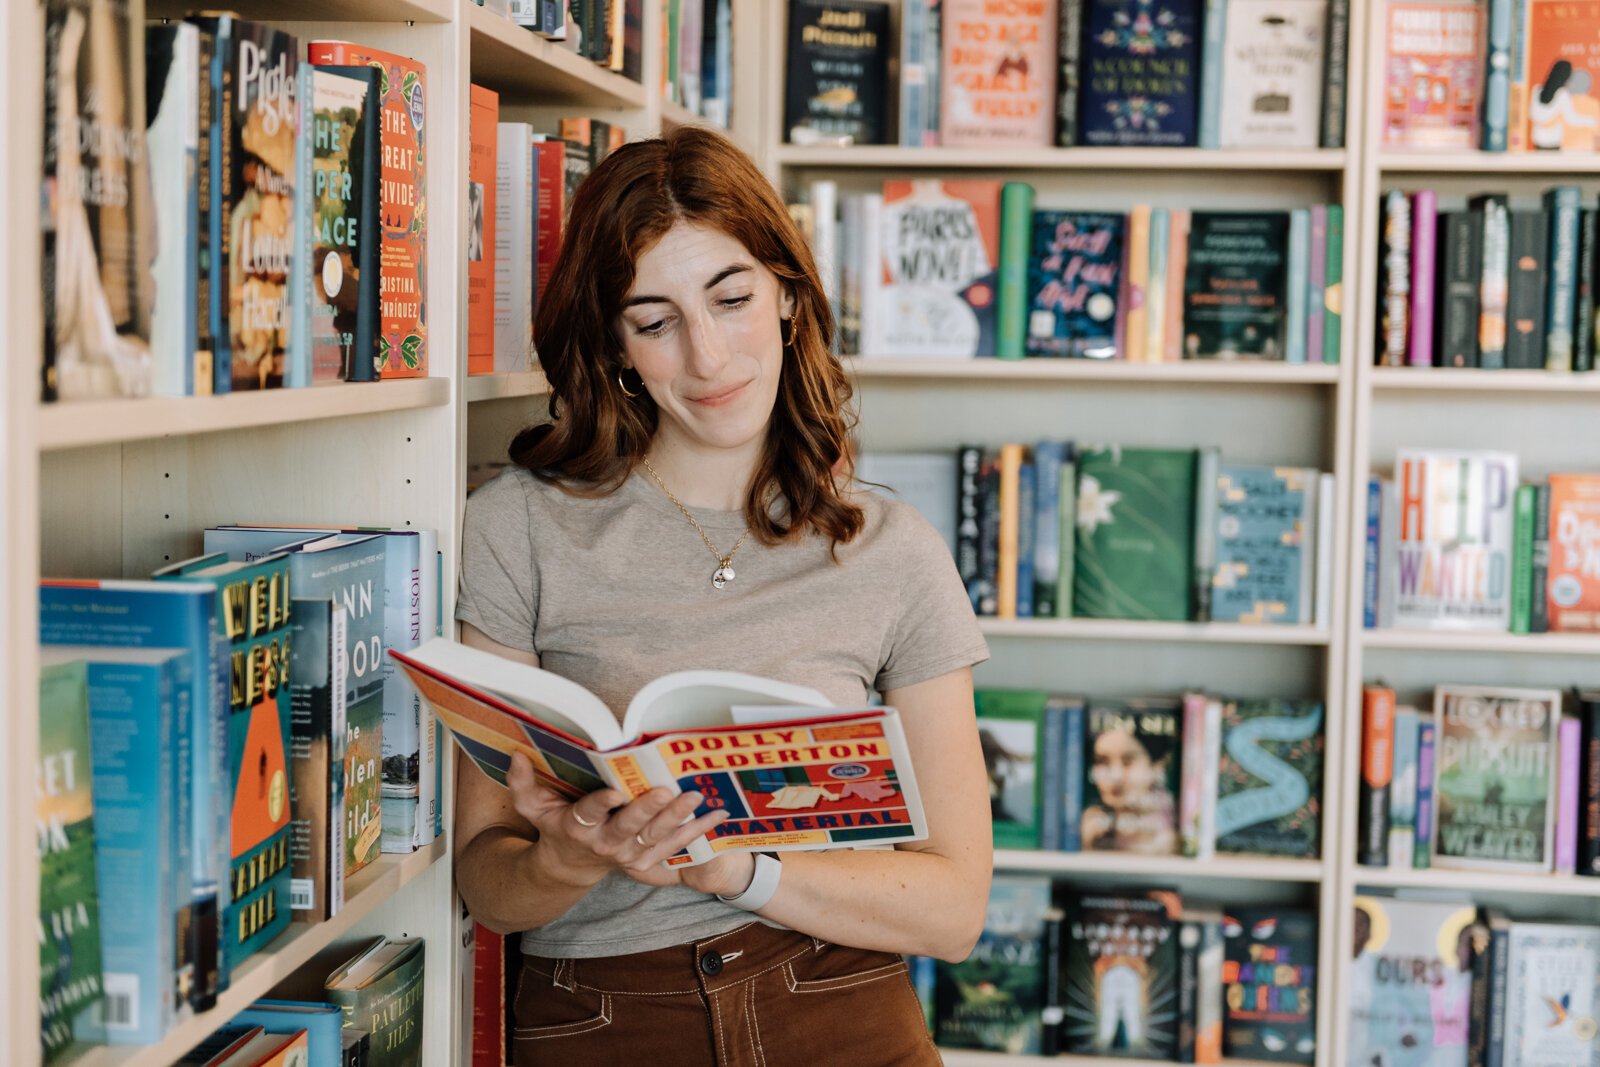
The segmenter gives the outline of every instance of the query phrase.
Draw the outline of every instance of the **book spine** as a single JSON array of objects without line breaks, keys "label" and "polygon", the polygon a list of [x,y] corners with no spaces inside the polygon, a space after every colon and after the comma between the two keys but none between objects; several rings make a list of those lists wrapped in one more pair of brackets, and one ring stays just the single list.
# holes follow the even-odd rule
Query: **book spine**
[{"label": "book spine", "polygon": [[1082,0],[1060,0],[1060,7],[1057,61],[1057,88],[1056,143],[1057,147],[1072,147],[1077,144],[1078,130],[1079,85],[1081,54],[1081,34],[1083,18]]},{"label": "book spine", "polygon": [[1168,258],[1167,263],[1167,288],[1165,300],[1166,321],[1163,332],[1164,340],[1163,351],[1154,355],[1159,361],[1175,363],[1183,359],[1184,333],[1183,326],[1184,298],[1191,216],[1189,209],[1173,208],[1170,213]]},{"label": "book spine", "polygon": [[1062,984],[1065,913],[1062,908],[1053,906],[1045,910],[1043,944],[1044,983],[1041,1019],[1040,1053],[1044,1058],[1059,1055],[1062,1045],[1061,1028],[1065,1019],[1065,1000]]},{"label": "book spine", "polygon": [[[1331,626],[1331,614],[1333,598],[1333,578],[1335,547],[1336,479],[1331,472],[1323,472],[1317,475],[1316,485],[1318,496],[1316,520],[1312,616],[1310,621],[1321,630]],[[1305,555],[1302,551],[1302,567],[1305,567]]]},{"label": "book spine", "polygon": [[1212,445],[1198,450],[1195,500],[1193,566],[1191,585],[1191,619],[1207,622],[1211,617],[1212,585],[1216,568],[1216,541],[1218,514],[1218,468],[1220,464],[1220,450]]},{"label": "book spine", "polygon": [[1576,305],[1574,320],[1574,345],[1572,371],[1585,372],[1593,369],[1596,345],[1595,288],[1595,264],[1597,237],[1597,210],[1585,207],[1580,212],[1577,272]]},{"label": "book spine", "polygon": [[1382,501],[1380,506],[1378,628],[1385,628],[1395,625],[1399,592],[1399,514],[1400,508],[1398,488],[1392,478],[1380,481]]},{"label": "book spine", "polygon": [[980,501],[980,487],[982,456],[981,450],[973,446],[964,446],[958,450],[958,516],[956,558],[958,574],[968,592],[974,611],[978,606],[979,585]]},{"label": "book spine", "polygon": [[1485,1067],[1490,1022],[1489,1015],[1492,954],[1490,938],[1493,934],[1481,910],[1471,929],[1474,948],[1471,966],[1472,975],[1468,1013],[1468,1028],[1466,1050],[1466,1067]]},{"label": "book spine", "polygon": [[196,210],[193,217],[195,224],[195,268],[190,279],[193,289],[192,309],[195,316],[194,348],[189,367],[185,374],[187,390],[192,395],[210,395],[214,384],[210,310],[212,241],[211,220],[215,207],[213,198],[214,106],[216,89],[210,74],[215,60],[215,36],[202,29],[198,35],[199,44],[197,94]]},{"label": "book spine", "polygon": [[1038,816],[1040,848],[1047,850],[1058,848],[1062,839],[1062,822],[1065,809],[1064,792],[1066,756],[1065,723],[1067,708],[1053,701],[1045,706],[1040,729],[1040,809]]},{"label": "book spine", "polygon": [[1201,809],[1202,763],[1205,757],[1204,741],[1206,696],[1202,693],[1187,693],[1183,697],[1179,819],[1179,826],[1182,855],[1192,859],[1198,857]]},{"label": "book spine", "polygon": [[1058,613],[1057,591],[1060,579],[1061,559],[1060,486],[1063,451],[1061,444],[1042,441],[1034,450],[1034,464],[1036,475],[1033,545],[1033,609],[1035,617],[1054,618]]},{"label": "book spine", "polygon": [[1173,1058],[1177,1063],[1192,1064],[1196,1062],[1196,1035],[1200,955],[1201,923],[1186,919],[1179,926],[1179,945],[1176,1049]]},{"label": "book spine", "polygon": [[1127,260],[1124,275],[1127,294],[1123,307],[1127,310],[1122,321],[1124,340],[1122,358],[1129,362],[1146,362],[1147,358],[1145,350],[1148,334],[1147,292],[1149,281],[1149,268],[1151,209],[1149,205],[1136,205],[1129,214],[1126,253]]},{"label": "book spine", "polygon": [[1529,483],[1518,487],[1515,493],[1513,514],[1514,532],[1511,583],[1511,607],[1510,632],[1517,634],[1530,633],[1532,598],[1532,565],[1536,488]]},{"label": "book spine", "polygon": [[1440,294],[1435,306],[1438,318],[1436,363],[1441,366],[1462,368],[1478,366],[1479,275],[1481,252],[1482,218],[1476,212],[1446,212],[1441,223],[1443,255],[1442,269],[1438,270]]},{"label": "book spine", "polygon": [[1035,580],[1034,564],[1036,549],[1035,541],[1037,498],[1037,469],[1032,461],[1023,462],[1018,473],[1018,509],[1016,587],[1016,618],[1033,618],[1035,613],[1033,595]]},{"label": "book spine", "polygon": [[1404,191],[1390,190],[1384,198],[1381,236],[1382,246],[1381,252],[1382,296],[1378,343],[1379,366],[1401,366],[1405,364],[1410,285],[1410,203]]},{"label": "book spine", "polygon": [[1433,190],[1419,190],[1412,199],[1412,274],[1409,342],[1406,361],[1412,366],[1428,367],[1433,364],[1435,264],[1437,225],[1437,198]]},{"label": "book spine", "polygon": [[1363,714],[1361,784],[1358,796],[1358,864],[1365,866],[1383,867],[1387,864],[1390,788],[1392,775],[1395,716],[1395,696],[1392,690],[1376,686],[1366,686],[1363,691]]},{"label": "book spine", "polygon": [[[810,184],[810,202],[813,208],[815,232],[814,255],[818,272],[830,307],[834,309],[836,318],[840,316],[842,291],[838,247],[838,184],[831,180],[817,180]],[[832,342],[837,347],[837,337]]]},{"label": "book spine", "polygon": [[1076,462],[1064,459],[1061,470],[1059,499],[1061,559],[1056,598],[1056,618],[1072,618],[1074,602],[1073,598],[1076,549],[1076,517],[1077,495]]},{"label": "book spine", "polygon": [[1537,634],[1549,631],[1549,617],[1547,591],[1550,554],[1549,530],[1550,514],[1550,489],[1548,483],[1535,484],[1533,529],[1531,545],[1529,633]]},{"label": "book spine", "polygon": [[922,141],[923,147],[937,147],[941,142],[942,105],[941,88],[943,79],[942,44],[944,34],[942,0],[926,0],[928,7],[927,25],[928,39],[926,48],[928,117]]},{"label": "book spine", "polygon": [[923,134],[927,121],[927,92],[925,59],[927,8],[920,0],[910,0],[901,7],[900,78],[897,140],[900,146],[912,148],[921,147]]},{"label": "book spine", "polygon": [[1062,726],[1064,741],[1061,835],[1056,846],[1063,852],[1074,853],[1081,851],[1081,827],[1084,800],[1083,787],[1086,760],[1085,709],[1081,702],[1074,702],[1066,708]]},{"label": "book spine", "polygon": [[1328,232],[1326,282],[1324,297],[1326,315],[1325,329],[1324,362],[1337,364],[1342,360],[1342,302],[1344,259],[1344,215],[1342,205],[1332,204],[1328,206]]},{"label": "book spine", "polygon": [[1506,364],[1509,270],[1510,226],[1508,199],[1505,195],[1493,194],[1473,198],[1471,205],[1482,220],[1482,235],[1479,286],[1478,345],[1478,366],[1487,369],[1503,369]]},{"label": "book spine", "polygon": [[1199,147],[1215,149],[1220,147],[1220,122],[1223,99],[1222,83],[1225,53],[1225,38],[1227,5],[1226,0],[1205,0],[1202,24],[1201,75],[1197,142]]},{"label": "book spine", "polygon": [[1576,873],[1586,876],[1600,876],[1600,693],[1591,692],[1581,695],[1578,704],[1581,727],[1582,759],[1580,770],[1580,830],[1577,850]]},{"label": "book spine", "polygon": [[1560,371],[1573,369],[1573,354],[1575,346],[1574,325],[1577,297],[1580,209],[1583,191],[1576,186],[1567,185],[1546,190],[1542,199],[1548,219],[1548,284],[1545,316],[1546,330],[1544,367]]},{"label": "book spine", "polygon": [[1320,364],[1324,362],[1325,338],[1325,308],[1324,293],[1326,288],[1327,250],[1327,204],[1315,204],[1310,209],[1311,227],[1306,298],[1307,313],[1306,330],[1306,359],[1308,363]]},{"label": "book spine", "polygon": [[1557,804],[1555,831],[1554,869],[1556,874],[1575,874],[1577,867],[1581,773],[1582,763],[1582,725],[1576,717],[1565,717],[1560,721],[1558,731]]},{"label": "book spine", "polygon": [[1021,182],[1008,182],[1002,188],[998,289],[997,358],[1022,360],[1024,354],[1029,295],[1028,286],[1028,268],[1035,192],[1031,185]]},{"label": "book spine", "polygon": [[[1490,920],[1490,975],[1487,1010],[1489,1020],[1485,1061],[1486,1067],[1508,1067],[1505,1055],[1506,1010],[1509,969],[1510,935],[1509,924]],[[1514,1059],[1509,1067],[1516,1067]]]},{"label": "book spine", "polygon": [[233,19],[224,17],[216,20],[215,48],[211,74],[213,100],[212,141],[212,195],[210,219],[210,270],[209,333],[211,338],[213,380],[210,392],[218,396],[230,392],[232,384],[232,346],[229,319],[231,236],[227,225],[228,207],[235,202],[234,169],[231,163],[231,131],[234,120],[236,87],[230,72],[230,58],[238,45],[232,39]]},{"label": "book spine", "polygon": [[997,568],[997,617],[1007,619],[1017,617],[1018,558],[1020,530],[1020,473],[1024,457],[1023,447],[1018,444],[1001,445],[998,467],[998,545]]},{"label": "book spine", "polygon": [[1510,92],[1511,8],[1511,0],[1488,0],[1485,47],[1485,71],[1482,94],[1479,104],[1479,149],[1491,152],[1505,152],[1508,146],[1508,109]]},{"label": "book spine", "polygon": [[1145,286],[1146,320],[1145,360],[1152,363],[1161,362],[1164,355],[1164,330],[1166,318],[1167,279],[1170,241],[1171,211],[1166,208],[1153,208],[1151,212],[1149,275]]},{"label": "book spine", "polygon": [[[1549,266],[1550,221],[1546,212],[1517,210],[1510,213],[1510,231],[1505,367],[1517,369],[1536,369],[1544,366],[1548,338],[1546,322],[1546,271]],[[1570,366],[1570,333],[1569,329],[1567,361]]]},{"label": "book spine", "polygon": [[1310,211],[1304,207],[1291,210],[1287,254],[1286,333],[1285,362],[1292,364],[1304,364],[1307,360],[1307,311],[1310,232]]},{"label": "book spine", "polygon": [[1201,764],[1200,801],[1200,819],[1196,859],[1209,860],[1215,856],[1217,839],[1217,812],[1223,729],[1222,720],[1222,701],[1215,696],[1207,698],[1202,739],[1204,755]]},{"label": "book spine", "polygon": [[1326,21],[1323,87],[1323,106],[1319,144],[1323,148],[1339,149],[1344,147],[1348,93],[1349,0],[1329,0]]},{"label": "book spine", "polygon": [[1418,714],[1413,708],[1397,710],[1394,726],[1393,765],[1390,789],[1388,848],[1388,867],[1407,869],[1413,866],[1416,837],[1415,816],[1416,812],[1419,729]]},{"label": "book spine", "polygon": [[979,601],[976,610],[979,616],[996,617],[999,608],[998,583],[1000,564],[1001,527],[1001,477],[999,457],[991,453],[984,453],[979,481],[979,506],[980,524],[978,566]]},{"label": "book spine", "polygon": [[315,112],[314,68],[309,64],[301,64],[295,99],[298,107],[295,142],[292,247],[287,283],[289,295],[284,308],[288,322],[282,386],[289,388],[303,388],[312,384],[312,321],[318,301],[310,269],[314,253],[314,227],[312,216],[317,208],[317,197],[313,191],[314,158],[313,131]]},{"label": "book spine", "polygon": [[1436,818],[1435,774],[1436,758],[1436,724],[1425,716],[1418,726],[1416,826],[1414,842],[1413,868],[1426,869],[1431,866],[1431,846]]},{"label": "book spine", "polygon": [[1528,11],[1531,0],[1509,0],[1511,21],[1507,99],[1507,150],[1511,152],[1525,151],[1528,147],[1527,141],[1529,96],[1527,63],[1528,39]]},{"label": "book spine", "polygon": [[1374,477],[1368,479],[1366,502],[1365,549],[1363,561],[1363,627],[1370,630],[1378,627],[1380,543],[1381,479]]}]

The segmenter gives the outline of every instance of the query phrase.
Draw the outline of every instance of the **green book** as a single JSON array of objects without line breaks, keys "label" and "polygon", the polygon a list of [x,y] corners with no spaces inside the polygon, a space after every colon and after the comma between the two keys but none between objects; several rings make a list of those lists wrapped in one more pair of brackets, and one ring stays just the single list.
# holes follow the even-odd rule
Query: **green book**
[{"label": "green book", "polygon": [[1035,192],[1029,184],[1009,181],[1002,186],[1001,194],[996,357],[1003,359],[1024,359],[1029,299],[1028,271]]},{"label": "green book", "polygon": [[1442,685],[1435,688],[1434,708],[1437,742],[1433,866],[1441,868],[1512,871],[1548,874],[1553,865],[1557,735],[1564,700],[1561,691],[1464,685]]},{"label": "green book", "polygon": [[1518,486],[1514,498],[1513,527],[1514,532],[1511,583],[1511,615],[1509,627],[1511,633],[1526,634],[1530,632],[1533,595],[1533,545],[1535,534],[1535,508],[1537,487],[1531,483]]},{"label": "green book", "polygon": [[98,1024],[102,990],[102,963],[94,838],[87,667],[83,660],[41,667],[39,701],[39,740],[36,816],[40,863],[40,1036],[44,1064],[54,1063],[74,1053],[80,1045],[104,1040]]},{"label": "green book", "polygon": [[1064,459],[1061,467],[1059,497],[1060,545],[1061,556],[1057,580],[1056,617],[1067,618],[1074,616],[1074,578],[1076,563],[1077,464],[1075,458]]},{"label": "green book", "polygon": [[1323,362],[1336,364],[1341,360],[1343,250],[1344,223],[1342,205],[1330,204],[1327,209],[1328,213],[1324,301],[1325,301]]},{"label": "green book", "polygon": [[995,848],[1036,849],[1040,847],[1039,786],[1042,754],[1039,743],[1041,724],[1048,694],[1040,690],[977,690],[974,695],[981,743],[989,787]]},{"label": "green book", "polygon": [[324,986],[327,1000],[343,1009],[345,1029],[366,1030],[370,1035],[369,1067],[422,1067],[424,1008],[425,942],[419,939],[393,941],[379,936],[328,978]]},{"label": "green book", "polygon": [[1315,858],[1320,852],[1323,762],[1325,751],[1322,703],[1269,698],[1224,701],[1222,707],[1222,736],[1215,816],[1217,852]]},{"label": "green book", "polygon": [[1186,621],[1191,617],[1197,451],[1110,448],[1088,448],[1078,455],[1073,615],[1088,618]]}]

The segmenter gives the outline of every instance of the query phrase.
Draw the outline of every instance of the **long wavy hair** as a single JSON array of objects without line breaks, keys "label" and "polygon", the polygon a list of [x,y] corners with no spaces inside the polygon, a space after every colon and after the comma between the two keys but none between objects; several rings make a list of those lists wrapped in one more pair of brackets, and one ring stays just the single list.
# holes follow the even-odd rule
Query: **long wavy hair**
[{"label": "long wavy hair", "polygon": [[658,425],[659,411],[647,392],[627,398],[618,385],[625,352],[616,325],[640,256],[680,221],[716,228],[741,243],[794,297],[792,340],[785,347],[776,399],[743,510],[752,534],[769,546],[799,537],[809,530],[830,538],[835,545],[852,540],[864,525],[864,512],[840,491],[854,472],[847,438],[854,424],[849,378],[829,347],[835,324],[810,249],[778,194],[750,158],[725,138],[702,127],[684,125],[656,139],[630,143],[611,154],[578,188],[553,276],[540,293],[533,331],[540,362],[550,385],[550,422],[522,430],[511,443],[510,458],[537,476],[583,496],[615,492],[644,457]]}]

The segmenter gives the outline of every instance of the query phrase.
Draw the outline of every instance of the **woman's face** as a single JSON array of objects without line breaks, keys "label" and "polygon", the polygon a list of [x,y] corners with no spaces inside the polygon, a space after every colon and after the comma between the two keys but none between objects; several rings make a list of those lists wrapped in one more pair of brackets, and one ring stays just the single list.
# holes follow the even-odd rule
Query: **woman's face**
[{"label": "woman's face", "polygon": [[1093,780],[1105,805],[1112,808],[1125,808],[1149,792],[1153,781],[1153,766],[1143,745],[1129,732],[1122,730],[1111,730],[1097,736],[1094,748]]},{"label": "woman's face", "polygon": [[777,277],[734,238],[717,229],[680,221],[639,258],[632,290],[626,294],[616,327],[623,344],[625,364],[636,370],[659,409],[661,443],[694,449],[737,449],[762,439],[775,402],[783,356],[781,318],[789,317],[793,298],[782,292]]}]

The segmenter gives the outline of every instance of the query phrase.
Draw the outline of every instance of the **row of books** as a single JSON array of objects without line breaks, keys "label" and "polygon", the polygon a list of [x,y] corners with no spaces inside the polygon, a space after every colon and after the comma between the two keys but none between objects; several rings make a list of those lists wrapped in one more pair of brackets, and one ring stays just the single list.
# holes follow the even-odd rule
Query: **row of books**
[{"label": "row of books", "polygon": [[1389,0],[1383,10],[1385,37],[1382,140],[1385,145],[1406,148],[1480,149],[1487,151],[1594,151],[1600,147],[1600,55],[1591,45],[1600,29],[1600,9],[1591,3],[1560,0],[1487,0],[1465,4],[1448,0]]},{"label": "row of books", "polygon": [[[44,161],[45,223],[42,287],[46,295],[42,393],[44,400],[101,396],[188,395],[427,375],[429,352],[426,307],[425,69],[413,59],[342,41],[301,42],[286,32],[226,14],[146,26],[129,22],[125,6],[97,0],[87,5],[53,3],[46,6],[45,129],[52,131]],[[112,33],[81,34],[89,16],[115,27]],[[78,129],[106,130],[105,136],[79,138]],[[137,100],[146,100],[146,115],[127,112]]]},{"label": "row of books", "polygon": [[[205,555],[161,569],[151,581],[44,581],[40,585],[41,771],[63,786],[41,799],[41,928],[71,932],[74,917],[92,909],[96,884],[118,896],[99,929],[109,1044],[145,1044],[159,1039],[176,1024],[213,1005],[239,966],[296,921],[318,922],[342,909],[347,879],[383,852],[411,853],[441,834],[439,739],[431,711],[389,660],[386,649],[411,649],[440,630],[440,557],[433,531],[233,526],[205,531]],[[40,944],[46,998],[86,991],[86,956],[52,941]]]},{"label": "row of books", "polygon": [[1453,629],[1520,633],[1600,632],[1600,568],[1594,563],[1600,551],[1600,473],[1555,473],[1536,483],[1519,484],[1516,454],[1475,450],[1400,449],[1396,457],[1393,477],[1378,475],[1368,482],[1364,556],[1363,623],[1368,628]]},{"label": "row of books", "polygon": [[860,479],[914,505],[944,535],[978,615],[1005,618],[1082,618],[1327,625],[1332,601],[1333,475],[1306,468],[1222,464],[1219,449],[1153,449],[1043,441],[1033,445],[963,446],[954,453],[867,453],[857,466]]},{"label": "row of books", "polygon": [[996,875],[993,881],[984,930],[972,954],[959,964],[914,957],[911,970],[933,1033],[940,1046],[1010,1053],[1070,1054],[1214,1064],[1229,1058],[1310,1065],[1316,1054],[1317,918],[1312,911],[1296,908],[1190,906],[1175,890],[1070,889],[1035,875]]},{"label": "row of books", "polygon": [[989,781],[995,847],[1065,851],[1106,851],[1209,859],[1219,853],[1315,858],[1320,852],[1324,732],[1323,706],[1319,702],[1278,699],[1235,699],[1194,691],[1181,696],[1109,700],[1049,694],[1041,691],[980,689],[975,693],[978,724]]},{"label": "row of books", "polygon": [[1064,357],[1156,363],[1192,359],[1262,359],[1301,364],[1339,362],[1344,213],[1339,205],[1318,205],[1286,211],[1205,211],[1136,205],[1127,214],[1038,208],[1030,184],[990,180],[886,180],[881,193],[840,195],[830,179],[811,183],[807,202],[790,209],[810,238],[839,321],[839,351],[875,357]]},{"label": "row of books", "polygon": [[1593,371],[1600,325],[1595,303],[1596,209],[1577,186],[1565,185],[1546,190],[1538,206],[1513,206],[1507,194],[1483,194],[1470,199],[1463,210],[1439,211],[1436,192],[1390,190],[1382,201],[1377,364],[1385,366],[1430,366]]},{"label": "row of books", "polygon": [[642,80],[642,16],[644,0],[474,0],[540,37],[559,42],[570,51],[637,82]]},{"label": "row of books", "polygon": [[[999,5],[983,0],[909,0],[898,5],[898,50],[891,34],[891,5],[881,0],[790,0],[784,125],[785,139],[794,144],[887,144],[981,148],[1091,145],[1310,148],[1344,146],[1349,0],[1037,0]],[[891,131],[891,95],[897,96],[898,113]]]},{"label": "row of books", "polygon": [[1600,876],[1600,690],[1571,691],[1455,685],[1437,686],[1430,706],[1397,705],[1395,690],[1377,683],[1363,687],[1361,779],[1356,858],[1364,866],[1412,868],[1447,867]]}]

